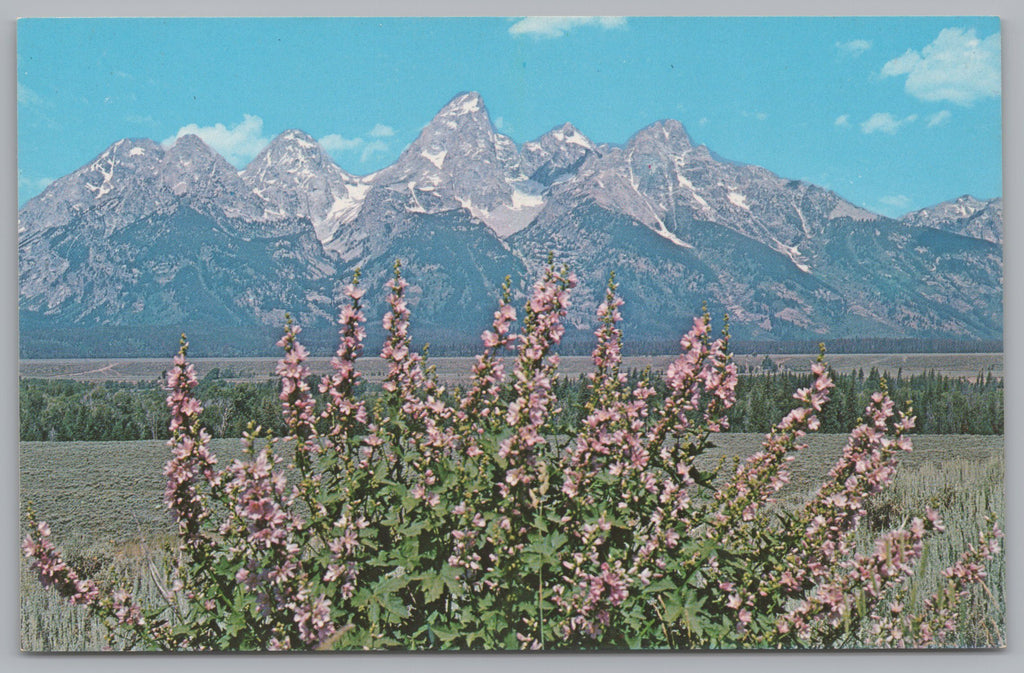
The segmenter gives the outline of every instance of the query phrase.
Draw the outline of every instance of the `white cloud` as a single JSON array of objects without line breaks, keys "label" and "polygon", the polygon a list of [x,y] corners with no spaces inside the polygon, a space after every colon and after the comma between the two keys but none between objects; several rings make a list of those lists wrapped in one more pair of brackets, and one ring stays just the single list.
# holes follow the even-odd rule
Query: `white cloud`
[{"label": "white cloud", "polygon": [[911,199],[904,195],[900,194],[898,195],[890,195],[882,197],[879,201],[883,204],[898,209],[905,209],[909,207],[911,203]]},{"label": "white cloud", "polygon": [[902,119],[898,119],[888,112],[883,113],[875,113],[859,125],[863,133],[868,134],[879,132],[885,133],[890,135],[894,134],[903,126],[914,122],[917,118],[917,114],[912,114]]},{"label": "white cloud", "polygon": [[338,134],[330,134],[321,137],[318,141],[325,151],[332,153],[341,153],[351,151],[357,149],[363,145],[365,141],[361,138],[345,138]]},{"label": "white cloud", "polygon": [[861,55],[872,47],[872,42],[862,39],[855,39],[845,42],[838,42],[834,44],[841,52],[855,57]]},{"label": "white cloud", "polygon": [[942,110],[929,116],[927,124],[928,127],[934,127],[946,123],[952,116],[948,110]]},{"label": "white cloud", "polygon": [[162,141],[164,145],[169,145],[184,135],[194,134],[219,153],[230,163],[237,167],[242,166],[249,161],[271,141],[263,135],[263,120],[256,115],[243,114],[243,121],[230,127],[218,122],[212,126],[201,127],[194,123],[181,127],[175,135]]},{"label": "white cloud", "polygon": [[838,116],[834,122],[835,126],[844,127],[850,127],[849,116],[847,113],[842,115]]},{"label": "white cloud", "polygon": [[599,26],[605,29],[625,27],[627,20],[623,17],[560,17],[552,16],[532,16],[521,18],[509,28],[509,33],[514,36],[527,35],[539,38],[553,38],[562,37],[570,31],[581,26]]},{"label": "white cloud", "polygon": [[381,140],[376,140],[366,143],[362,150],[360,157],[360,162],[365,162],[375,154],[380,153],[385,153],[388,151],[389,147],[387,143]]},{"label": "white cloud", "polygon": [[768,114],[763,112],[754,112],[742,111],[741,114],[743,117],[756,119],[760,121],[764,121],[768,118]]},{"label": "white cloud", "polygon": [[973,29],[948,28],[941,31],[937,38],[919,52],[911,49],[901,56],[887,62],[883,67],[881,73],[884,78],[906,75],[905,90],[911,95],[925,101],[947,101],[966,106],[981,98],[999,97],[1001,93],[1000,36],[999,32],[980,40]]},{"label": "white cloud", "polygon": [[378,123],[367,133],[362,136],[349,138],[344,137],[338,134],[329,134],[322,137],[317,141],[329,154],[336,155],[359,152],[359,161],[364,163],[375,155],[390,152],[390,146],[385,139],[394,136],[395,132],[392,127]]},{"label": "white cloud", "polygon": [[32,178],[22,175],[18,175],[18,185],[19,189],[32,194],[35,194],[42,191],[54,181],[54,179],[46,177],[40,178]]}]

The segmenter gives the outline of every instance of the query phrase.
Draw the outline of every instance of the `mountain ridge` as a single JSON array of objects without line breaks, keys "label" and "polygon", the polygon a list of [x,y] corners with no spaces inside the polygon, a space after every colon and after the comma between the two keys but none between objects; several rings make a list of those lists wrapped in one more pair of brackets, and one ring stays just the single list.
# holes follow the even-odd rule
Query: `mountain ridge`
[{"label": "mountain ridge", "polygon": [[[781,177],[761,167],[719,160],[707,146],[695,145],[680,121],[661,119],[639,130],[623,145],[596,144],[568,121],[519,146],[495,129],[480,94],[465,91],[451,99],[390,166],[364,177],[343,171],[311,136],[295,128],[277,135],[243,170],[236,170],[196,136],[183,136],[166,149],[148,139],[120,139],[83,167],[56,181],[19,210],[19,295],[25,325],[151,325],[161,313],[185,322],[212,320],[241,327],[271,325],[289,311],[316,329],[329,329],[338,288],[358,266],[369,283],[382,283],[395,257],[407,260],[414,320],[427,332],[462,340],[487,324],[503,276],[512,275],[515,294],[522,298],[549,254],[572,265],[581,279],[567,322],[582,334],[590,331],[608,272],[616,269],[628,301],[624,311],[628,332],[669,340],[703,304],[730,315],[733,332],[744,339],[784,339],[878,337],[992,339],[1002,337],[1002,199],[984,201],[965,196],[893,219],[864,210],[824,187]],[[175,255],[196,258],[176,266],[163,262],[177,227],[189,231],[195,245],[176,249]],[[371,320],[379,319],[383,303],[368,308]],[[189,294],[209,306],[189,308]]]}]

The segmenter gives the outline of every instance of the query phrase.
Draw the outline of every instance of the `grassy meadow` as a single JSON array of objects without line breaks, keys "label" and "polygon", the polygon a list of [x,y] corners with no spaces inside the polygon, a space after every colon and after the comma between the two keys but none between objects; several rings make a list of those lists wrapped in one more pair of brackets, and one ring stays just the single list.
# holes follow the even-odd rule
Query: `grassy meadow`
[{"label": "grassy meadow", "polygon": [[[164,481],[162,470],[168,453],[163,441],[128,442],[22,442],[20,451],[22,508],[30,502],[40,518],[49,521],[54,531],[54,542],[79,566],[100,579],[128,581],[143,595],[155,598],[174,528],[162,504]],[[939,509],[948,532],[931,540],[914,580],[913,600],[922,601],[939,582],[938,571],[951,564],[984,526],[987,513],[1003,513],[1003,436],[921,435],[914,437],[914,452],[902,456],[896,480],[888,489],[874,496],[857,541],[866,549],[878,534],[905,523],[929,506]],[[91,619],[83,609],[71,606],[41,587],[22,562],[21,585],[22,649],[33,651],[95,651],[107,645],[105,627]],[[1001,646],[1005,638],[1004,556],[996,557],[986,586],[976,590],[969,610],[962,617],[961,646]],[[791,464],[792,481],[780,492],[780,506],[793,506],[810,494],[839,456],[846,437],[839,435],[814,435]],[[716,446],[701,459],[704,468],[722,464],[724,473],[733,462],[757,450],[762,438],[757,434],[726,433],[715,437]],[[213,447],[223,465],[241,454],[238,440],[214,440]],[[113,642],[113,649],[131,648],[131,642]]]}]

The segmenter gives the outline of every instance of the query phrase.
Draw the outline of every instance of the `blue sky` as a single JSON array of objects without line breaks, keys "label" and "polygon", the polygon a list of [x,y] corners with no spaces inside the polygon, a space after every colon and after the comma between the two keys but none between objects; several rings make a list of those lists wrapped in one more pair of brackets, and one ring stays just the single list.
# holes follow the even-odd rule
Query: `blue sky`
[{"label": "blue sky", "polygon": [[521,144],[568,120],[594,141],[621,143],[650,122],[671,117],[682,121],[693,138],[726,159],[761,165],[781,175],[819,184],[870,210],[895,215],[969,193],[983,199],[1001,195],[1000,27],[996,18],[610,18],[564,19],[549,18],[469,19],[27,19],[18,23],[18,102],[19,204],[37,194],[50,181],[81,167],[121,137],[146,137],[165,142],[184,132],[196,132],[240,169],[277,133],[297,127],[318,138],[344,170],[363,175],[391,163],[444,103],[460,91],[480,91],[496,126]]}]

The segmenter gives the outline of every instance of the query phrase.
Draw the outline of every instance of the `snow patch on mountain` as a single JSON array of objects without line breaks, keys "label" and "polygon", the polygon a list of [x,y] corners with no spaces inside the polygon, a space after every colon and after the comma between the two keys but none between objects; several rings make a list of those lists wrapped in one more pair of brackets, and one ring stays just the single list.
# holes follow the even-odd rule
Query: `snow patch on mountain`
[{"label": "snow patch on mountain", "polygon": [[805,263],[805,259],[799,250],[799,246],[789,246],[777,241],[776,240],[777,249],[788,257],[793,263],[793,264],[803,272],[809,274],[811,273],[811,268]]},{"label": "snow patch on mountain", "polygon": [[482,109],[482,100],[480,96],[474,92],[470,92],[458,96],[449,103],[447,107],[447,112],[456,115],[477,112]]},{"label": "snow patch on mountain", "polygon": [[667,230],[663,222],[658,220],[659,227],[653,231],[667,240],[678,246],[687,249],[693,249],[693,246],[681,240],[674,234]]},{"label": "snow patch on mountain", "polygon": [[512,205],[502,205],[489,212],[481,213],[481,218],[495,233],[500,238],[506,238],[528,226],[545,206],[544,195],[528,193],[514,188],[511,199]]},{"label": "snow patch on mountain", "polygon": [[728,200],[734,205],[745,210],[749,211],[750,209],[744,194],[734,191],[728,191],[727,196]]},{"label": "snow patch on mountain", "polygon": [[443,168],[443,164],[447,151],[445,150],[442,150],[435,152],[422,151],[420,155],[427,159],[439,169]]}]

